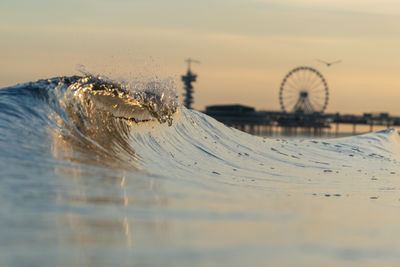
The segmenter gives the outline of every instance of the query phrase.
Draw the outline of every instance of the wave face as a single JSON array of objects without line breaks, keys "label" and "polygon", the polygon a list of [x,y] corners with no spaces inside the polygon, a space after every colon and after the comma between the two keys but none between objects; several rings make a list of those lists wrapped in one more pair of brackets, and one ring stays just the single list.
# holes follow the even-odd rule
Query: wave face
[{"label": "wave face", "polygon": [[0,261],[7,265],[33,264],[44,266],[80,264],[91,265],[181,265],[262,265],[267,261],[272,264],[308,264],[322,261],[342,265],[350,260],[361,264],[368,259],[389,263],[400,261],[398,241],[386,238],[400,228],[395,222],[400,217],[392,214],[390,223],[382,219],[390,209],[400,206],[398,199],[400,166],[398,133],[395,129],[358,136],[338,139],[307,139],[291,140],[256,137],[225,126],[204,114],[184,108],[176,103],[173,84],[161,81],[151,81],[134,88],[102,77],[88,75],[48,79],[0,89],[0,194],[2,203],[0,217],[4,218],[0,232],[3,241]]},{"label": "wave face", "polygon": [[[175,99],[167,95],[168,91],[158,94],[159,87],[163,86],[154,82],[142,90],[131,91],[123,85],[101,77],[89,76],[83,77],[76,76],[72,77],[61,77],[29,83],[3,89],[0,93],[0,113],[2,125],[2,145],[8,146],[9,139],[15,139],[15,143],[24,142],[35,154],[42,148],[36,146],[47,146],[47,153],[39,154],[36,157],[55,158],[70,162],[79,162],[98,165],[125,167],[132,167],[132,163],[136,158],[136,154],[129,143],[129,121],[136,123],[153,120],[171,125],[173,112],[175,113],[177,106]],[[25,147],[16,144],[15,148],[21,148],[22,152],[16,149],[15,158],[25,154]],[[4,151],[10,150],[5,147]]]}]

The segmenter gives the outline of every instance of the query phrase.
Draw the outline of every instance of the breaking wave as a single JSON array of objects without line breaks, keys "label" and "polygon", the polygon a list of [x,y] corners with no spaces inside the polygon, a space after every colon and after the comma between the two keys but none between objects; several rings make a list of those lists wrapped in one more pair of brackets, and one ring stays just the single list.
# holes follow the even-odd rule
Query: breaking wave
[{"label": "breaking wave", "polygon": [[[298,168],[331,171],[341,171],[347,161],[347,157],[359,157],[397,162],[397,132],[392,130],[361,136],[326,141],[278,140],[255,137],[225,126],[201,113],[179,106],[176,101],[174,83],[162,81],[153,81],[132,85],[116,82],[101,76],[86,75],[86,76],[59,77],[0,89],[0,114],[1,128],[0,137],[5,151],[14,151],[16,158],[25,155],[26,146],[37,156],[60,159],[64,161],[110,167],[125,168],[163,174],[167,168],[176,173],[181,171],[184,173],[199,172],[203,175],[220,175],[227,173],[240,178],[244,173],[237,173],[238,169],[245,170],[247,176],[254,178],[263,176],[288,178],[298,172]],[[6,148],[11,141],[17,143],[13,149]],[[285,168],[284,174],[278,169]]]},{"label": "breaking wave", "polygon": [[[100,76],[88,76],[83,77],[78,76],[68,77],[61,77],[22,84],[0,90],[0,120],[3,128],[0,134],[4,146],[13,139],[17,143],[29,143],[28,147],[43,146],[48,146],[52,151],[53,156],[71,161],[112,166],[118,161],[118,166],[127,167],[137,156],[128,142],[130,128],[135,127],[142,122],[154,120],[163,123],[172,124],[172,117],[177,108],[174,92],[170,82],[150,82],[132,90],[125,85]],[[3,151],[15,151],[21,145],[16,145],[14,149],[6,149]],[[35,136],[38,138],[37,142],[31,141]],[[122,157],[127,162],[121,163]],[[40,153],[36,156],[45,156]],[[53,145],[56,143],[64,145]]]}]

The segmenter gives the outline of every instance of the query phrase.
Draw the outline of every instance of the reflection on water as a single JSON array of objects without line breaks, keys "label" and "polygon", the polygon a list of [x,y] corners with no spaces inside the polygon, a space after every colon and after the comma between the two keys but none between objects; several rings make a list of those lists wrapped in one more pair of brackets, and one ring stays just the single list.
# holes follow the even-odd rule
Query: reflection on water
[{"label": "reflection on water", "polygon": [[129,143],[129,133],[131,129],[130,125],[125,121],[115,118],[108,112],[96,109],[92,106],[91,102],[84,105],[80,104],[68,104],[66,110],[68,117],[68,121],[54,114],[53,120],[60,126],[51,131],[53,136],[53,143],[52,152],[54,157],[77,163],[96,165],[135,170],[136,166],[137,156],[135,152],[131,147]]},{"label": "reflection on water", "polygon": [[142,247],[146,242],[164,238],[168,231],[168,223],[151,210],[170,205],[169,201],[164,192],[160,181],[155,177],[145,176],[139,173],[126,173],[116,170],[96,173],[95,168],[93,174],[77,169],[58,169],[60,183],[67,185],[68,190],[57,191],[56,205],[67,208],[64,212],[60,211],[53,214],[55,221],[55,225],[58,247],[69,254],[77,248],[82,251],[67,261],[64,257],[58,264],[85,264],[92,265],[103,264],[112,258],[104,260],[103,256],[114,257],[115,250],[122,250],[123,259],[113,259],[114,263],[125,264],[132,259],[128,254],[134,252],[137,247]]},{"label": "reflection on water", "polygon": [[299,127],[290,127],[268,126],[253,126],[249,125],[242,127],[237,126],[233,126],[233,127],[251,134],[259,136],[268,137],[274,137],[297,138],[338,138],[364,134],[372,132],[380,131],[389,129],[388,126],[374,125],[373,127],[369,125],[336,124],[332,124],[327,128]]},{"label": "reflection on water", "polygon": [[[178,179],[153,176],[139,172],[79,164],[75,159],[70,166],[55,165],[49,168],[19,170],[21,174],[31,170],[28,180],[19,178],[17,169],[8,182],[2,180],[0,216],[2,244],[0,252],[1,263],[5,266],[171,266],[222,266],[306,265],[311,262],[328,265],[359,265],[384,263],[393,264],[400,261],[399,253],[400,241],[394,237],[399,231],[400,217],[396,211],[400,206],[398,199],[399,185],[396,175],[385,176],[376,174],[378,181],[367,179],[357,170],[349,171],[344,175],[329,174],[288,183],[265,180],[235,182],[227,177],[218,177],[206,184],[217,184],[217,188],[197,186]],[[55,137],[52,147],[54,153],[68,150],[69,143]],[[369,199],[375,195],[379,199]]]},{"label": "reflection on water", "polygon": [[245,131],[249,133],[261,136],[272,137],[299,138],[338,138],[364,134],[376,131],[380,131],[390,129],[386,126],[374,125],[374,127],[367,125],[335,124],[331,124],[329,128],[315,128],[293,127],[274,127],[268,126],[256,128],[244,128]]},{"label": "reflection on water", "polygon": [[[164,191],[162,179],[154,177],[140,170],[137,165],[139,158],[130,145],[130,134],[138,124],[115,118],[108,112],[94,109],[91,103],[78,103],[70,102],[66,105],[67,119],[53,113],[49,116],[59,126],[47,129],[51,139],[51,153],[54,158],[60,159],[63,164],[54,164],[44,176],[54,176],[52,179],[57,185],[49,204],[54,206],[54,212],[44,214],[47,230],[51,237],[48,241],[41,242],[41,246],[58,256],[54,259],[46,258],[43,262],[36,261],[42,265],[53,265],[48,262],[63,266],[81,264],[95,266],[99,264],[107,266],[126,265],[133,260],[132,256],[143,248],[169,239],[168,221],[158,214],[159,209],[164,210],[170,205],[170,201]],[[43,235],[42,231],[35,231],[29,230],[31,235]],[[21,263],[13,257],[9,257],[12,263]],[[122,258],[114,258],[120,253]]]}]

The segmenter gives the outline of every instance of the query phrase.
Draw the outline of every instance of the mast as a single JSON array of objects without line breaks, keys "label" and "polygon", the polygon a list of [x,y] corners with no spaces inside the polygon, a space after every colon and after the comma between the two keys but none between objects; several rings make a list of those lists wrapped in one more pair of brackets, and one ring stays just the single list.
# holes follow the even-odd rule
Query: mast
[{"label": "mast", "polygon": [[191,72],[191,63],[200,63],[199,61],[189,58],[185,60],[188,64],[188,69],[186,75],[182,75],[182,80],[184,84],[184,88],[185,92],[183,95],[184,99],[183,103],[186,108],[191,109],[191,105],[194,103],[192,94],[194,93],[192,83],[196,81],[197,75]]}]

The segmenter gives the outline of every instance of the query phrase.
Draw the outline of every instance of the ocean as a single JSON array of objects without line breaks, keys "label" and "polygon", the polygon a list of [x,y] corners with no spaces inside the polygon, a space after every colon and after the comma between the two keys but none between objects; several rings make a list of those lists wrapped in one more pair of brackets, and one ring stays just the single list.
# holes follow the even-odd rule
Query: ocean
[{"label": "ocean", "polygon": [[189,110],[177,103],[172,82],[151,80],[132,85],[116,82],[100,76],[79,76],[51,78],[0,89],[0,266],[322,266],[394,266],[400,264],[400,172],[399,135],[396,129],[343,138],[273,138],[253,136],[226,126],[195,110]]}]

